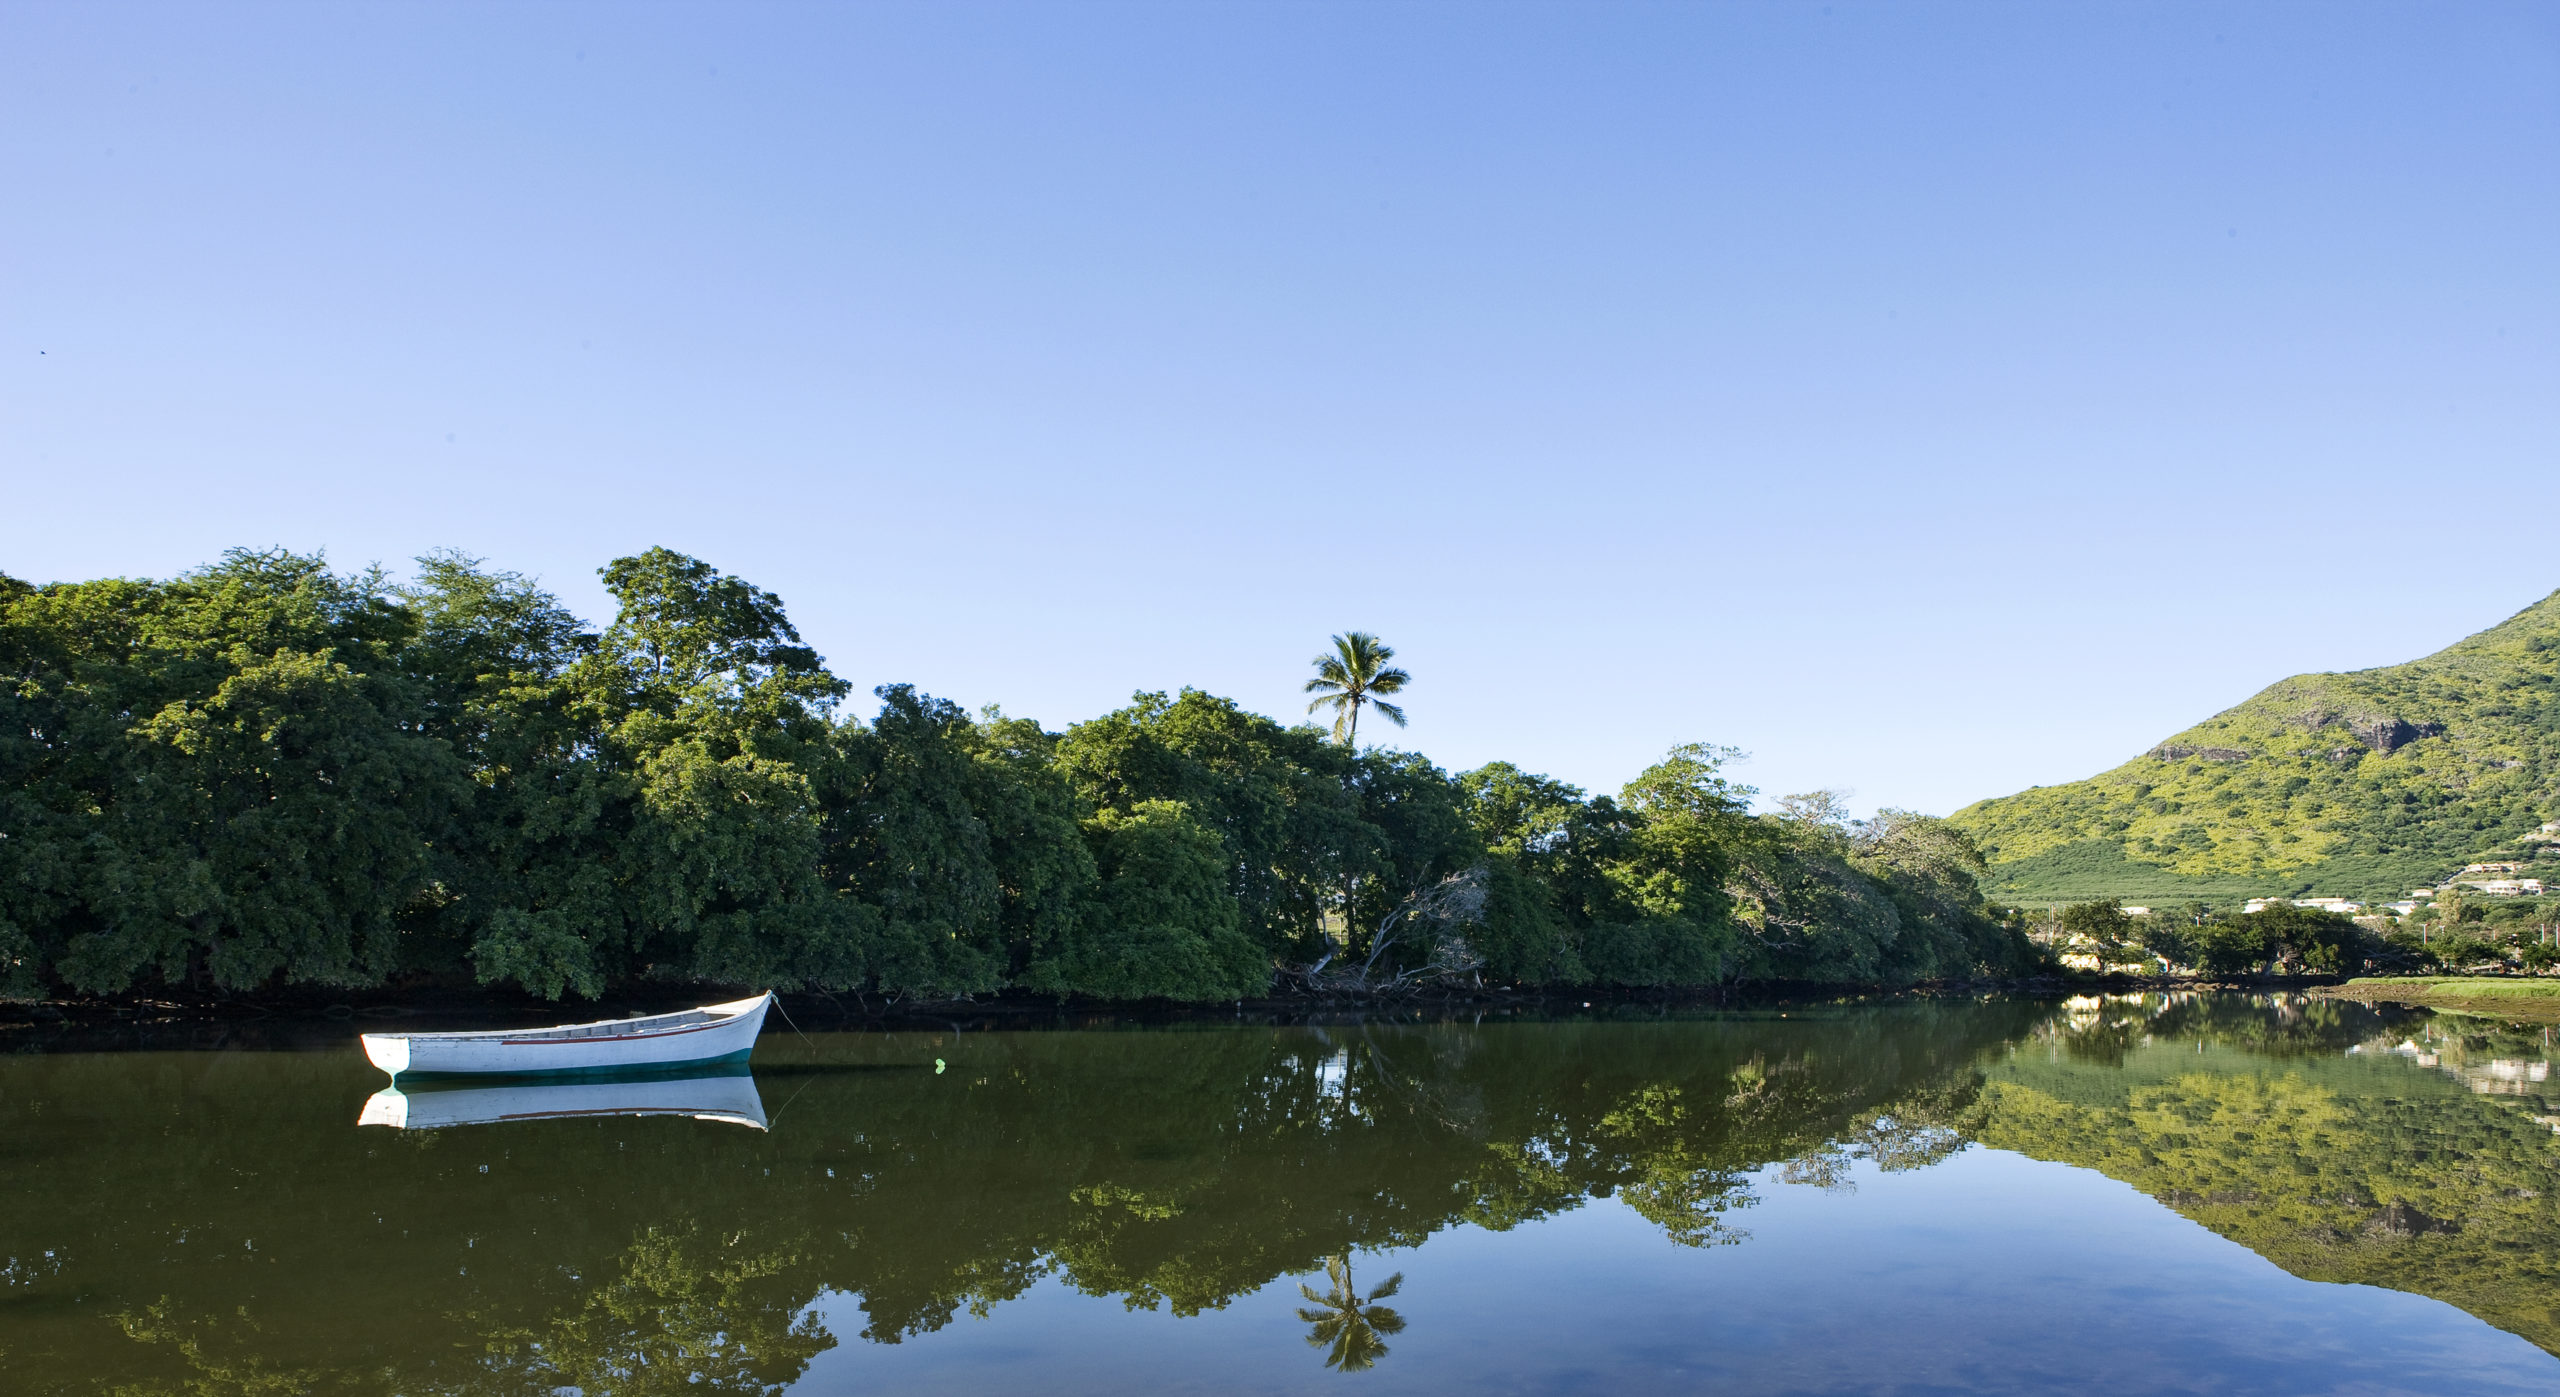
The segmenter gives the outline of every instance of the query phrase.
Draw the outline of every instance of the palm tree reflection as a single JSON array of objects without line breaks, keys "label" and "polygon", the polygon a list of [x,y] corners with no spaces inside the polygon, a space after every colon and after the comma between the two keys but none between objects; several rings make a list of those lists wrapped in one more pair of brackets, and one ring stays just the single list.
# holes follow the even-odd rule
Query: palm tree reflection
[{"label": "palm tree reflection", "polygon": [[1322,1295],[1302,1282],[1300,1291],[1315,1307],[1299,1307],[1298,1317],[1312,1326],[1307,1341],[1310,1347],[1329,1350],[1324,1365],[1345,1372],[1366,1371],[1390,1351],[1382,1336],[1400,1334],[1406,1322],[1395,1310],[1375,1303],[1397,1293],[1404,1278],[1399,1271],[1364,1298],[1354,1284],[1348,1252],[1327,1259],[1326,1270],[1332,1288]]}]

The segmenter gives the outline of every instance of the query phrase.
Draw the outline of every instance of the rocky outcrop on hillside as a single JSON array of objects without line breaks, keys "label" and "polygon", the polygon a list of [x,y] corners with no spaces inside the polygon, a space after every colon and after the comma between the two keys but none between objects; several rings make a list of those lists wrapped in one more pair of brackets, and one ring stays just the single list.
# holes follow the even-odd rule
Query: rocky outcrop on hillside
[{"label": "rocky outcrop on hillside", "polygon": [[2252,753],[2242,749],[2218,747],[2199,747],[2171,744],[2164,744],[2152,749],[2147,755],[2162,761],[2173,762],[2193,758],[2197,760],[2213,762],[2235,762],[2248,760]]}]

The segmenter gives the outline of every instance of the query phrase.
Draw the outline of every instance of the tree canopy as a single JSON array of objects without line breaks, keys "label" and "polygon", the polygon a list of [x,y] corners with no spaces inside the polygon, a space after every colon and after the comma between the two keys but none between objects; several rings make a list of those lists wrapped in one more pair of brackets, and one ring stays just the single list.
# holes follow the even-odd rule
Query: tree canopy
[{"label": "tree canopy", "polygon": [[1974,845],[1942,821],[1902,814],[1855,826],[1818,804],[1763,818],[1724,773],[1730,749],[1682,745],[1611,797],[1498,763],[1453,776],[1419,753],[1355,745],[1357,719],[1408,681],[1374,635],[1347,632],[1318,667],[1336,727],[1289,726],[1197,689],[1153,693],[1061,730],[884,683],[868,716],[791,623],[783,599],[702,560],[656,547],[600,569],[617,613],[601,628],[581,621],[533,581],[455,552],[423,557],[408,583],[282,551],[237,551],[182,577],[36,585],[0,580],[0,994],[472,982],[588,997],[644,980],[948,997],[995,991],[1206,1001],[1259,995],[1294,967],[1358,964],[1379,980],[1532,985],[1709,985],[1763,977],[1864,984],[2022,969],[2036,952],[1982,903]]}]

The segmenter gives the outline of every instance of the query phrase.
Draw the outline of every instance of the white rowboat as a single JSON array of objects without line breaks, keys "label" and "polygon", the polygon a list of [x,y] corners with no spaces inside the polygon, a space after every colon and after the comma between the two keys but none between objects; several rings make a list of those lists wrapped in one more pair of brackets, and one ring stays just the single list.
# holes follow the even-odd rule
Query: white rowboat
[{"label": "white rowboat", "polygon": [[747,1060],[773,996],[769,994],[667,1014],[524,1030],[406,1034],[370,1033],[361,1036],[368,1059],[394,1077],[454,1074],[535,1076],[606,1071],[626,1072]]},{"label": "white rowboat", "polygon": [[627,1116],[680,1116],[765,1130],[767,1121],[754,1080],[743,1068],[730,1068],[719,1075],[520,1083],[403,1092],[396,1086],[375,1093],[364,1105],[358,1124],[414,1130],[473,1124]]}]

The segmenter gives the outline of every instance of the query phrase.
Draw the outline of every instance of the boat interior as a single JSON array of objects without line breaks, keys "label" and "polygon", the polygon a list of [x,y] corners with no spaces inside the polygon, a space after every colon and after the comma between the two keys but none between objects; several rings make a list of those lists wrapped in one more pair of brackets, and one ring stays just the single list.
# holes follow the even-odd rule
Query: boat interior
[{"label": "boat interior", "polygon": [[676,1013],[515,1033],[507,1036],[518,1038],[547,1038],[570,1039],[608,1038],[626,1036],[640,1032],[655,1032],[734,1016],[695,1009]]},{"label": "boat interior", "polygon": [[412,1038],[436,1038],[454,1040],[542,1040],[609,1039],[656,1032],[737,1017],[734,1012],[712,1012],[701,1008],[678,1012],[574,1025],[528,1029],[416,1034],[399,1035]]}]

